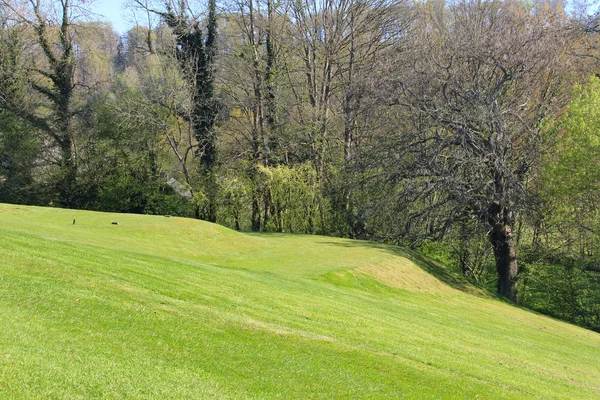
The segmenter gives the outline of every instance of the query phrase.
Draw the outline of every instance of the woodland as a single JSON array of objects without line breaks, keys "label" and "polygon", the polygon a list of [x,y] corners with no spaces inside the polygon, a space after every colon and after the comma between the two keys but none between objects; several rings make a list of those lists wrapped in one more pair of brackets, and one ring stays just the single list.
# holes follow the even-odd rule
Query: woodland
[{"label": "woodland", "polygon": [[96,20],[86,1],[0,0],[0,202],[103,211],[181,216],[214,222],[237,230],[327,235],[375,241],[410,247],[461,272],[468,280],[512,302],[600,332],[600,18],[595,7],[554,1],[533,3],[519,0],[229,0],[214,2],[132,0],[128,6],[137,23],[124,35],[117,34],[109,23]]}]

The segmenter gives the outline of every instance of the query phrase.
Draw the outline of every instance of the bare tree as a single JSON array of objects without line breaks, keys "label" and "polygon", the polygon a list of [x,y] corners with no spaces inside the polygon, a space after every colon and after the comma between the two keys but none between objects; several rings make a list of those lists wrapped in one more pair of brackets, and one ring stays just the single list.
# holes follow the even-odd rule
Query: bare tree
[{"label": "bare tree", "polygon": [[484,229],[493,248],[498,276],[498,293],[512,301],[516,300],[518,268],[513,233],[515,214],[526,206],[528,195],[528,179],[536,169],[543,142],[543,120],[557,112],[566,102],[570,85],[568,69],[570,63],[569,36],[562,20],[550,14],[534,13],[521,3],[508,1],[471,1],[467,0],[431,9],[423,8],[413,38],[415,45],[411,56],[397,62],[396,77],[385,86],[394,88],[388,101],[410,120],[409,131],[394,136],[394,146],[385,150],[391,173],[386,177],[401,194],[401,201],[411,205],[408,226],[420,223],[420,230],[428,234],[443,235],[456,222],[476,219]]},{"label": "bare tree", "polygon": [[[333,161],[340,170],[351,165],[362,136],[371,130],[361,119],[370,104],[365,99],[365,83],[377,69],[378,65],[397,43],[401,41],[410,20],[408,2],[381,0],[358,1],[334,0],[320,1],[305,0],[286,2],[292,22],[289,26],[292,46],[296,54],[282,61],[290,85],[293,89],[297,120],[308,147],[307,156],[312,162],[317,173],[319,183],[324,191],[329,180],[328,167]],[[338,210],[344,215],[349,207],[351,194],[342,189],[337,202],[343,210]],[[320,219],[322,230],[324,207],[320,203]],[[349,225],[353,225],[351,213],[348,213]],[[352,237],[354,229],[350,228]]]},{"label": "bare tree", "polygon": [[[273,88],[273,78],[275,66],[275,49],[273,33],[271,27],[275,10],[271,0],[265,6],[261,0],[241,0],[232,3],[227,19],[230,24],[225,33],[227,53],[223,58],[220,77],[223,92],[228,98],[234,108],[241,111],[238,124],[230,124],[236,136],[243,138],[245,143],[242,157],[250,162],[245,169],[249,179],[252,183],[251,200],[251,229],[257,231],[267,222],[270,208],[268,193],[262,193],[258,188],[258,166],[270,166],[273,154],[269,145],[274,134],[276,121],[275,92]],[[261,208],[261,199],[265,206]]]}]

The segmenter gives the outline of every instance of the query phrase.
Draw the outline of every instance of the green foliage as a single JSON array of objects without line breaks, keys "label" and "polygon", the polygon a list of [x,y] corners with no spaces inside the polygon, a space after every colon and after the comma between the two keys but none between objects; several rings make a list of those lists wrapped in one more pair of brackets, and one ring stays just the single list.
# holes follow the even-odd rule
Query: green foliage
[{"label": "green foliage", "polygon": [[192,111],[189,117],[197,144],[197,154],[200,164],[200,173],[204,198],[209,203],[198,207],[197,212],[199,218],[213,222],[216,222],[217,206],[217,192],[218,186],[216,174],[218,152],[215,125],[220,106],[215,94],[214,60],[217,50],[217,17],[215,0],[209,0],[208,7],[208,15],[206,20],[207,32],[205,37],[202,27],[199,22],[188,16],[187,1],[179,2],[179,9],[175,10],[167,2],[167,12],[160,15],[171,29],[176,42],[175,53],[180,63],[180,68],[185,77],[191,91]]},{"label": "green foliage", "polygon": [[551,129],[555,143],[554,151],[546,156],[546,163],[536,184],[543,207],[540,211],[529,216],[533,228],[531,245],[522,247],[523,260],[522,303],[537,310],[596,330],[600,329],[600,282],[597,270],[600,260],[600,155],[600,79],[594,77],[586,84],[576,86],[570,103],[564,115],[554,123]]},{"label": "green foliage", "polygon": [[26,95],[27,81],[27,72],[24,64],[22,51],[27,37],[27,31],[20,26],[5,26],[5,21],[0,18],[0,109],[9,110],[14,110],[18,107],[23,105],[24,96]]},{"label": "green foliage", "polygon": [[542,174],[542,187],[545,195],[559,201],[600,191],[600,78],[593,76],[586,85],[576,85],[569,105],[566,112],[557,123],[555,132],[557,136],[554,153],[550,155],[551,161],[545,167]]},{"label": "green foliage", "polygon": [[547,224],[555,225],[562,235],[561,240],[568,242],[596,241],[599,239],[590,233],[599,231],[600,211],[598,207],[600,196],[600,79],[593,77],[586,85],[576,86],[571,101],[566,112],[555,125],[556,143],[554,152],[549,155],[539,181],[539,191],[546,204],[546,212]]},{"label": "green foliage", "polygon": [[521,283],[522,290],[520,302],[533,309],[544,313],[600,332],[600,272],[597,268],[597,262],[584,262],[576,260],[564,260],[553,264],[540,262],[526,265],[522,270]]},{"label": "green foliage", "polygon": [[169,214],[185,216],[193,216],[193,206],[166,184],[167,178],[161,171],[161,161],[162,155],[158,148],[158,137],[146,124],[128,127],[118,123],[117,112],[118,102],[122,100],[117,98],[114,102],[97,102],[91,106],[90,111],[94,117],[92,129],[96,130],[94,140],[87,149],[85,168],[81,172],[79,182],[80,198],[86,201],[85,208],[106,211],[152,214]]},{"label": "green foliage", "polygon": [[318,188],[317,173],[309,162],[292,167],[282,165],[274,167],[258,166],[260,184],[265,192],[270,194],[271,216],[267,229],[279,232],[314,233],[315,225],[319,217],[320,194]]},{"label": "green foliage", "polygon": [[217,216],[219,223],[237,230],[247,229],[248,216],[250,212],[249,206],[250,202],[250,192],[252,189],[248,182],[234,175],[224,177],[220,183],[219,193],[220,195],[220,203],[218,216]]},{"label": "green foliage", "polygon": [[491,246],[484,234],[474,235],[465,231],[460,232],[456,229],[450,232],[444,239],[439,241],[427,240],[423,241],[417,248],[419,252],[458,271],[463,277],[479,287],[494,291],[494,285],[497,278]]},{"label": "green foliage", "polygon": [[106,171],[103,182],[99,185],[98,195],[95,201],[94,208],[102,211],[126,212],[144,214],[163,214],[186,215],[186,213],[182,213],[183,199],[179,198],[168,185],[160,182],[160,178],[152,169],[151,154],[144,154],[140,157],[133,157],[121,158],[126,160],[127,164],[119,162],[116,166]]},{"label": "green foliage", "polygon": [[36,204],[42,183],[34,179],[36,163],[40,156],[41,148],[41,142],[32,127],[20,120],[13,117],[7,113],[0,111],[0,202],[27,204]]},{"label": "green foliage", "polygon": [[[332,235],[343,237],[347,237],[355,239],[365,239],[374,238],[377,234],[381,234],[384,231],[375,222],[373,218],[369,218],[371,202],[364,184],[360,182],[364,177],[360,174],[346,169],[339,171],[330,168],[325,195],[330,201],[330,208],[327,217],[327,223],[329,231]],[[378,208],[378,213],[383,211]],[[371,221],[371,226],[366,225]]]}]

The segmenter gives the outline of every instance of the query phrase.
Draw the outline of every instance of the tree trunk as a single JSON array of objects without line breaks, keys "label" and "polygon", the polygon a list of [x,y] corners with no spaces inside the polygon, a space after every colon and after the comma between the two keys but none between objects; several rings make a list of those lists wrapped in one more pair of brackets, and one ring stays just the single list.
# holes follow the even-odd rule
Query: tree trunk
[{"label": "tree trunk", "polygon": [[[273,24],[273,15],[275,11],[275,7],[274,0],[267,0],[267,22],[265,36],[266,56],[266,64],[264,78],[266,85],[266,90],[265,119],[271,135],[273,135],[277,124],[275,100],[276,101],[274,84],[275,74],[275,58],[276,58],[272,32]],[[270,153],[274,152],[275,149],[269,148]]]},{"label": "tree trunk", "polygon": [[254,186],[252,190],[252,204],[251,225],[251,229],[256,232],[260,231],[261,223],[261,219],[259,199],[259,194],[256,186],[258,185],[254,181]]},{"label": "tree trunk", "polygon": [[499,295],[508,299],[513,302],[516,302],[517,288],[517,280],[518,268],[515,249],[512,234],[512,212],[500,205],[495,204],[490,207],[491,214],[489,221],[491,227],[489,238],[493,248],[498,276],[497,289]]}]

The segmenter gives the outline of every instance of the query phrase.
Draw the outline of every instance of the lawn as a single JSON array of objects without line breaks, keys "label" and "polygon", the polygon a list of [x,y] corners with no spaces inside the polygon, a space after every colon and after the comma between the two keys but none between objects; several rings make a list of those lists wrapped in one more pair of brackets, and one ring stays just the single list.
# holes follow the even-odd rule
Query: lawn
[{"label": "lawn", "polygon": [[200,221],[178,218],[101,213],[0,204],[0,399],[86,399],[101,398],[164,399],[378,398],[385,399],[493,398],[600,399],[600,335],[511,305],[470,286],[455,274],[415,254],[390,246],[320,236],[242,233]]}]

